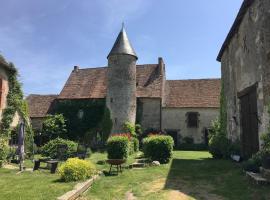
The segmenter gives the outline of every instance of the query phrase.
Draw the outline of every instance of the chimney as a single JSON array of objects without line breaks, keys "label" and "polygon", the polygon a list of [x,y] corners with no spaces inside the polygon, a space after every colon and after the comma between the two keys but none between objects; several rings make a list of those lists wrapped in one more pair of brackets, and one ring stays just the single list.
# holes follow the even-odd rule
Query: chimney
[{"label": "chimney", "polygon": [[78,72],[79,68],[79,66],[74,66],[74,68],[73,72]]},{"label": "chimney", "polygon": [[164,70],[165,65],[162,57],[159,57],[158,60],[159,71],[161,75],[162,74],[163,75],[165,68]]}]

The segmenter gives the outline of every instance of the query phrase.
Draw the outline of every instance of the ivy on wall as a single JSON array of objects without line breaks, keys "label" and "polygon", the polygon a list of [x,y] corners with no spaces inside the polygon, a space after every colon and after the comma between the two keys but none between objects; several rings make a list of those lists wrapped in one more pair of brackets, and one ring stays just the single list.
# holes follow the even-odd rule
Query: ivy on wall
[{"label": "ivy on wall", "polygon": [[221,84],[220,101],[220,115],[219,113],[220,121],[220,130],[221,134],[225,135],[226,137],[227,135],[227,113],[226,98],[224,90],[224,83],[222,80]]},{"label": "ivy on wall", "polygon": [[103,132],[103,140],[105,141],[110,133],[112,124],[110,117],[110,113],[106,106],[106,102],[105,99],[83,99],[81,100],[60,100],[55,104],[54,113],[63,114],[66,120],[67,131],[67,135],[69,139],[79,141],[88,138],[90,133],[90,137],[97,132]]},{"label": "ivy on wall", "polygon": [[8,72],[8,82],[9,90],[7,96],[5,109],[3,110],[0,129],[1,132],[0,135],[3,139],[3,137],[10,139],[10,136],[12,129],[11,125],[13,121],[14,117],[16,113],[16,111],[23,120],[24,120],[25,124],[25,145],[26,153],[28,154],[32,154],[33,150],[33,131],[31,125],[29,121],[28,107],[26,102],[23,98],[23,93],[21,88],[21,84],[19,82],[17,78],[18,77],[18,73],[16,68],[13,63],[9,64],[11,70],[9,71]]}]

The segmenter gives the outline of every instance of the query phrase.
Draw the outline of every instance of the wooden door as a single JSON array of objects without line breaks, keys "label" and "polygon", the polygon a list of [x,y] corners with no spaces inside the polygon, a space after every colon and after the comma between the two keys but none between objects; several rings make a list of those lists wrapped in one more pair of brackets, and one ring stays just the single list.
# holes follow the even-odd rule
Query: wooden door
[{"label": "wooden door", "polygon": [[240,97],[241,121],[241,138],[242,150],[242,154],[245,158],[249,158],[250,157],[259,150],[258,126],[258,122],[257,103],[257,96],[256,87],[253,87],[248,90],[244,95]]}]

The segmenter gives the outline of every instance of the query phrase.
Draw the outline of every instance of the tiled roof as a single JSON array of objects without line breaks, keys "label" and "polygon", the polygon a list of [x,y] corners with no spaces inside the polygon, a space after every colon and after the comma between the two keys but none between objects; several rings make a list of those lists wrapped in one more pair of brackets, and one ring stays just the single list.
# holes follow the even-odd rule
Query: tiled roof
[{"label": "tiled roof", "polygon": [[[99,98],[105,98],[106,94],[107,86],[107,73],[108,67],[101,67],[97,68],[77,69],[73,70],[68,79],[58,98],[61,99],[78,99]],[[137,97],[160,97],[161,89],[161,81],[162,79],[160,74],[159,69],[157,64],[152,64],[150,65],[137,65],[137,78],[136,76],[137,84]]]},{"label": "tiled roof", "polygon": [[219,108],[220,85],[221,83],[220,79],[195,79],[193,80],[166,80],[165,97],[165,103],[164,107],[176,107],[195,108],[193,107],[202,108]]},{"label": "tiled roof", "polygon": [[218,55],[217,60],[217,61],[221,61],[222,56],[228,45],[230,44],[231,40],[237,32],[247,11],[250,6],[256,1],[254,0],[244,0],[236,18],[225,40]]},{"label": "tiled roof", "polygon": [[52,107],[52,104],[54,101],[58,96],[59,95],[41,95],[31,94],[26,98],[29,108],[29,114],[31,118],[34,117],[39,118],[37,117],[42,117],[46,116]]}]

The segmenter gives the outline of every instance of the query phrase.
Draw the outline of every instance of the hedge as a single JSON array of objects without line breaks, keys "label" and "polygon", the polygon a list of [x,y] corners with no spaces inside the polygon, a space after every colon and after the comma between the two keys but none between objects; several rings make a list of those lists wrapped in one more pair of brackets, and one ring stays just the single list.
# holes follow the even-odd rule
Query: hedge
[{"label": "hedge", "polygon": [[[58,158],[56,159],[64,160],[68,158],[76,156],[78,144],[72,141],[63,139],[61,138],[57,138],[55,139],[50,141],[42,147],[41,152],[42,155],[45,156],[55,159]],[[62,149],[60,153],[60,148],[61,148],[65,149],[64,150],[62,153]],[[65,148],[62,147],[67,147]]]},{"label": "hedge", "polygon": [[173,138],[170,136],[158,135],[156,136],[150,136],[144,139],[143,142],[143,151],[146,157],[150,158],[153,161],[158,161],[161,163],[168,163],[170,160],[172,156],[173,147],[174,143]]},{"label": "hedge", "polygon": [[96,169],[94,165],[90,161],[82,160],[81,160],[77,158],[70,158],[62,165],[61,165],[58,171],[61,177],[61,181],[62,180],[66,182],[82,180],[89,178],[96,173]]},{"label": "hedge", "polygon": [[129,141],[128,137],[122,136],[112,136],[108,139],[107,144],[108,159],[127,159],[127,158],[129,154]]}]

